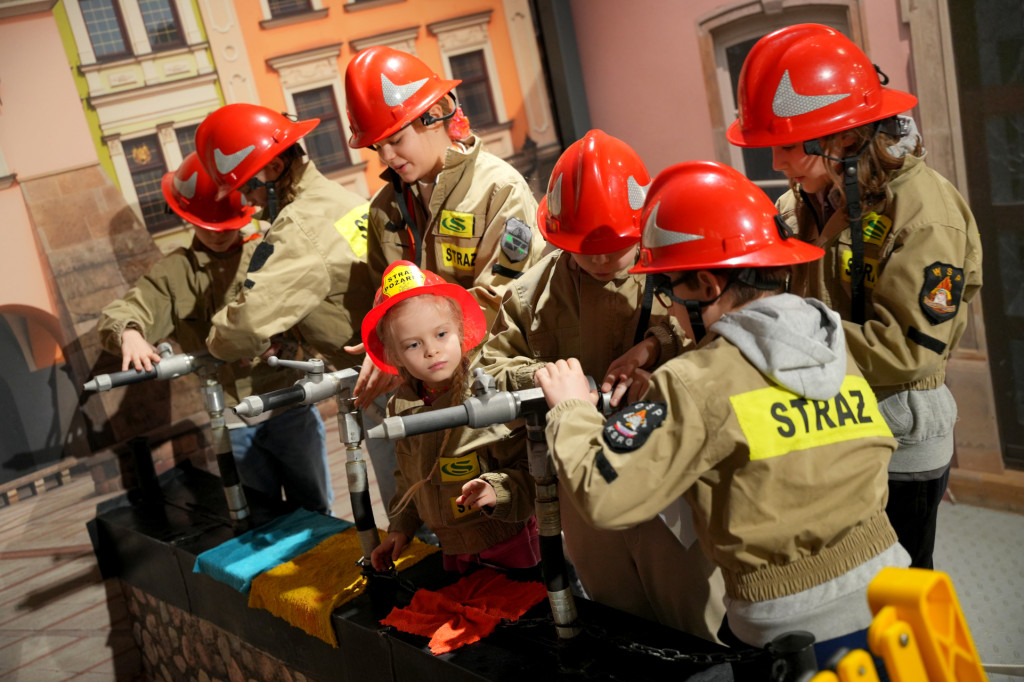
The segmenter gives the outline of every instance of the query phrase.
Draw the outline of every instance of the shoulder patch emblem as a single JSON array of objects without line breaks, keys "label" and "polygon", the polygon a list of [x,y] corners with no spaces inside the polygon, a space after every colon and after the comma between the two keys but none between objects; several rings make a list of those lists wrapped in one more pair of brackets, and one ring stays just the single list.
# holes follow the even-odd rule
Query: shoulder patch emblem
[{"label": "shoulder patch emblem", "polygon": [[919,300],[922,310],[933,326],[951,319],[956,315],[960,304],[964,285],[964,274],[963,269],[945,263],[935,262],[924,269],[924,279],[920,293]]},{"label": "shoulder patch emblem", "polygon": [[611,449],[617,452],[628,452],[640,448],[646,441],[650,434],[663,423],[666,415],[667,404],[662,402],[639,401],[630,405],[610,418],[605,424],[603,430],[603,436],[605,441]]},{"label": "shoulder patch emblem", "polygon": [[255,272],[261,269],[274,251],[274,245],[265,241],[261,241],[252,254],[249,264],[247,272]]},{"label": "shoulder patch emblem", "polygon": [[501,238],[501,250],[511,262],[519,262],[525,259],[529,253],[532,233],[528,225],[518,218],[512,217],[506,220],[503,234]]},{"label": "shoulder patch emblem", "polygon": [[881,246],[890,232],[892,225],[892,220],[887,216],[873,212],[869,212],[862,218],[862,230],[864,242],[878,246]]}]

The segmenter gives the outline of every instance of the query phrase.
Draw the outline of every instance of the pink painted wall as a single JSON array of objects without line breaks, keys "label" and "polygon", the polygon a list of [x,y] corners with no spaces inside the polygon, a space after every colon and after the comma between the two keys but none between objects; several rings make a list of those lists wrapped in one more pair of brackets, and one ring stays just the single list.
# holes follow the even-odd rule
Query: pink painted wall
[{"label": "pink painted wall", "polygon": [[[724,3],[713,0],[689,0],[680,3],[661,0],[570,0],[592,125],[633,145],[653,175],[671,164],[690,159],[714,159],[714,142],[711,136],[711,119],[697,39],[697,20],[721,7],[758,4],[750,2]],[[909,35],[899,17],[899,0],[863,0],[859,6],[866,29],[866,52],[890,76],[890,87],[910,90]]]},{"label": "pink painted wall", "polygon": [[97,162],[97,157],[54,18],[49,11],[0,22],[0,72],[3,106],[0,110],[0,140],[8,168],[23,178],[32,177]]},{"label": "pink painted wall", "polygon": [[[44,12],[0,22],[0,85],[3,103],[0,109],[0,143],[9,173],[14,173],[21,180],[98,162],[52,13]],[[16,184],[0,192],[0,213],[4,218],[4,248],[0,250],[0,309],[23,306],[56,315],[56,309],[47,286],[47,280],[20,186]]]}]

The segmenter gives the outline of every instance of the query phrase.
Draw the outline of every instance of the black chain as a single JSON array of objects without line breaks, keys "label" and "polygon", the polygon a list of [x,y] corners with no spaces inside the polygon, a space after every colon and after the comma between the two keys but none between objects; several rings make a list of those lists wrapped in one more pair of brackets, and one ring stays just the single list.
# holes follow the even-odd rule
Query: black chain
[{"label": "black chain", "polygon": [[606,641],[626,651],[653,657],[664,661],[693,663],[708,666],[723,663],[730,663],[747,662],[763,658],[769,655],[765,650],[757,649],[731,650],[724,652],[686,653],[670,648],[660,648],[647,645],[622,637],[609,635],[605,629],[597,626],[588,626],[584,630],[593,637]]},{"label": "black chain", "polygon": [[[760,649],[731,650],[726,652],[686,653],[670,648],[662,648],[646,645],[624,637],[610,635],[607,630],[599,626],[589,625],[582,629],[594,639],[606,642],[631,653],[643,655],[669,662],[690,663],[708,666],[723,663],[731,663],[748,662],[769,657],[770,653],[766,650]],[[547,616],[528,619],[524,617],[514,622],[505,620],[502,624],[528,628],[545,626],[554,627],[553,618],[549,613]]]}]

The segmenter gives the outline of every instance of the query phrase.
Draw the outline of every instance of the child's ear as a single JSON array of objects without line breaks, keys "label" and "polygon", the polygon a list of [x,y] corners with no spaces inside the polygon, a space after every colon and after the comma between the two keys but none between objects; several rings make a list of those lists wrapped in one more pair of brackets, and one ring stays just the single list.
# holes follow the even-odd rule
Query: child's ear
[{"label": "child's ear", "polygon": [[267,178],[275,178],[279,177],[285,166],[285,162],[278,156],[270,160],[265,167]]},{"label": "child's ear", "polygon": [[705,270],[700,270],[697,276],[700,287],[700,291],[702,296],[702,300],[711,300],[717,297],[721,292],[724,287],[721,281],[712,272]]},{"label": "child's ear", "polygon": [[[428,109],[426,113],[435,118],[440,118],[445,115],[444,108],[439,101]],[[434,129],[439,126],[444,127],[447,123],[444,121],[435,121],[435,122],[425,127],[428,129]]]}]

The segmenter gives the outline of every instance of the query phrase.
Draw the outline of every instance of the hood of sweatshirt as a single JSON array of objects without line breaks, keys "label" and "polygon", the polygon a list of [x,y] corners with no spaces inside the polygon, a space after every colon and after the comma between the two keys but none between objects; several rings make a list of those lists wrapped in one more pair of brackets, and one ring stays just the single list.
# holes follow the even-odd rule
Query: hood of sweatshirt
[{"label": "hood of sweatshirt", "polygon": [[830,399],[838,393],[846,374],[847,362],[845,338],[840,317],[819,300],[788,294],[781,294],[752,301],[741,308],[722,316],[710,329],[736,346],[747,360],[776,383],[800,396],[817,400]]}]

